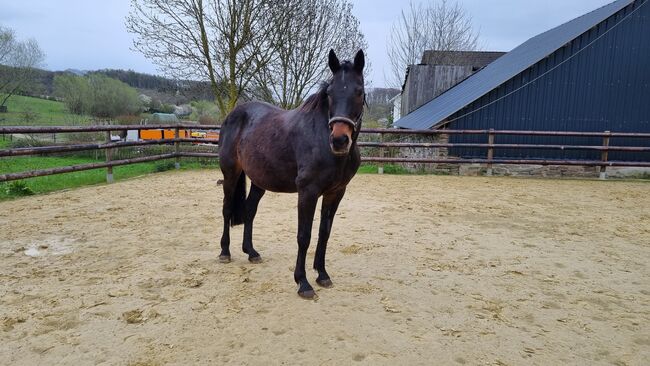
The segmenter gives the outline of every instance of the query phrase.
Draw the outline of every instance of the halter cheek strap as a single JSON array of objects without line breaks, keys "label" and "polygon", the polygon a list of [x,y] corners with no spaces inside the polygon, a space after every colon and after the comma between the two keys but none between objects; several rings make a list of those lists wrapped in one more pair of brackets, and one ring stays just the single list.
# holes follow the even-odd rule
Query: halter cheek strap
[{"label": "halter cheek strap", "polygon": [[328,125],[331,130],[333,124],[339,122],[345,123],[349,125],[353,128],[353,132],[356,132],[357,128],[357,122],[345,117],[333,117],[329,120]]}]

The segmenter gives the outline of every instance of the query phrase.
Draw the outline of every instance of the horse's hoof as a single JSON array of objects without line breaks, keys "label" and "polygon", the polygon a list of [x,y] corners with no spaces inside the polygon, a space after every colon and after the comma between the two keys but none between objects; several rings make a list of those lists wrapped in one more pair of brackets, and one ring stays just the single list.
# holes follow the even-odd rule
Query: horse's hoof
[{"label": "horse's hoof", "polygon": [[248,259],[250,263],[257,264],[262,262],[262,258],[261,256],[257,256],[255,257],[249,257],[249,259]]},{"label": "horse's hoof", "polygon": [[333,284],[330,278],[322,280],[317,279],[316,282],[319,286],[326,288],[330,288],[334,285]]},{"label": "horse's hoof", "polygon": [[305,291],[298,291],[298,295],[302,298],[305,299],[310,300],[314,299],[316,295],[314,290],[307,290]]},{"label": "horse's hoof", "polygon": [[230,263],[231,261],[231,256],[227,255],[220,255],[219,258],[219,262],[222,263]]}]

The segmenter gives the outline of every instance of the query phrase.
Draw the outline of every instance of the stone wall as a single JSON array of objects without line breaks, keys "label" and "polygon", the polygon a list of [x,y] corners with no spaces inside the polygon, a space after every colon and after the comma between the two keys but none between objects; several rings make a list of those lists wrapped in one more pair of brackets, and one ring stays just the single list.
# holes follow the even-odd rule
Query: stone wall
[{"label": "stone wall", "polygon": [[[391,149],[387,156],[398,158],[429,159],[444,159],[448,157],[448,148],[401,148],[399,149]],[[409,163],[399,163],[411,173],[426,173],[452,175],[459,175],[459,165],[455,164],[431,164]],[[449,135],[421,136],[411,136],[407,135],[394,142],[415,143],[449,143]]]}]

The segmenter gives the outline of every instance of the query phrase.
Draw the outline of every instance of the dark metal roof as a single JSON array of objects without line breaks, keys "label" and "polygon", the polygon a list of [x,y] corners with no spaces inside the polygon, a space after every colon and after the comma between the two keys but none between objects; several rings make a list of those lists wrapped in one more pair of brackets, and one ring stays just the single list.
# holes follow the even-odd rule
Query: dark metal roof
[{"label": "dark metal roof", "polygon": [[530,39],[485,67],[481,70],[418,109],[396,121],[395,127],[413,129],[429,129],[466,106],[546,57],[598,24],[634,2],[636,0],[618,0],[536,36]]}]

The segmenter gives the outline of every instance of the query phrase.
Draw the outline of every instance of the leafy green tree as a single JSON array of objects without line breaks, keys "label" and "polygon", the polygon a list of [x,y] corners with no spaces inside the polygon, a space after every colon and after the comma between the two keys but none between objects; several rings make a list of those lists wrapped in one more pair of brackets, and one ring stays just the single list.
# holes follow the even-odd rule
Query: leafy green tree
[{"label": "leafy green tree", "polygon": [[120,81],[100,74],[92,74],[87,77],[88,84],[90,89],[90,102],[88,106],[88,113],[94,116],[112,118],[121,115],[131,115],[140,112],[142,106],[139,95],[135,89]]},{"label": "leafy green tree", "polygon": [[86,77],[82,77],[71,75],[55,76],[54,87],[55,94],[63,99],[70,112],[78,114],[88,114],[96,117],[111,118],[122,115],[131,115],[139,113],[142,107],[142,103],[136,90],[121,81],[99,74],[91,74]]},{"label": "leafy green tree", "polygon": [[82,115],[87,109],[89,90],[89,86],[87,81],[84,77],[73,75],[56,75],[54,78],[54,95],[63,99],[67,109],[72,113]]}]

